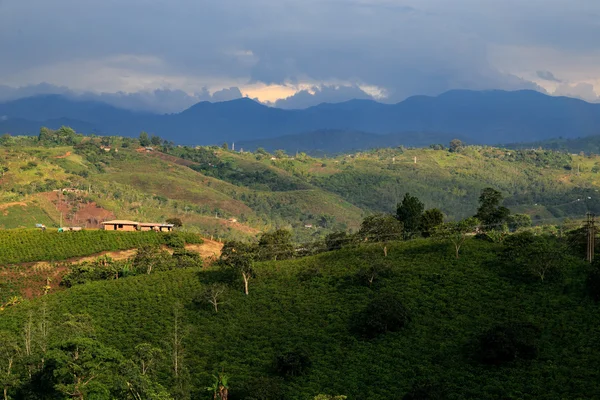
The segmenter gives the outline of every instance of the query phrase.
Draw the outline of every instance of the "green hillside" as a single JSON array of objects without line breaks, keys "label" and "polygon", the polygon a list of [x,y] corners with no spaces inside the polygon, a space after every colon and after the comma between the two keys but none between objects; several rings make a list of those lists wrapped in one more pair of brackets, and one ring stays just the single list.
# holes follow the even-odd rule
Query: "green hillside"
[{"label": "green hillside", "polygon": [[201,238],[194,234],[186,233],[136,232],[116,232],[100,230],[86,230],[78,232],[65,232],[33,230],[0,230],[0,243],[2,243],[2,252],[0,252],[0,266],[11,264],[25,263],[39,261],[62,261],[70,258],[86,256],[105,251],[113,251],[130,249],[146,245],[156,245],[167,244],[170,238],[177,236],[190,243],[201,243]]},{"label": "green hillside", "polygon": [[[103,345],[118,350],[125,358],[136,359],[135,347],[144,342],[161,349],[165,357],[155,365],[151,377],[178,398],[208,399],[213,397],[204,389],[213,382],[212,375],[222,372],[229,376],[230,399],[311,399],[319,393],[347,395],[349,399],[447,398],[452,399],[575,399],[594,398],[600,391],[597,375],[600,308],[585,295],[586,263],[562,254],[563,275],[548,276],[543,282],[538,278],[517,278],[502,260],[506,245],[473,239],[466,243],[460,259],[453,258],[453,250],[443,243],[425,240],[387,244],[387,258],[381,244],[346,249],[300,259],[256,264],[249,295],[245,297],[241,280],[231,280],[217,269],[186,269],[82,285],[8,308],[0,314],[1,328],[20,335],[30,316],[37,325],[46,309],[51,342],[56,344],[72,336],[91,336]],[[368,339],[353,327],[364,322],[363,312],[374,300],[395,298],[405,306],[409,317],[404,327]],[[524,336],[515,360],[496,365],[485,362],[478,343],[496,329],[515,329]],[[216,281],[227,285],[217,314],[202,294]],[[63,329],[68,318],[84,321],[89,316],[90,322],[75,333]],[[101,375],[95,384],[113,387],[119,379]],[[371,284],[364,278],[369,267],[376,267],[380,273]],[[178,377],[174,378],[173,361],[174,342],[179,353]],[[173,342],[175,332],[184,340]]]},{"label": "green hillside", "polygon": [[[440,145],[425,149],[393,148],[343,155],[332,158],[314,158],[302,153],[292,156],[280,151],[270,154],[262,150],[242,153],[215,147],[177,147],[167,143],[154,145],[152,152],[139,147],[138,140],[125,138],[101,138],[77,136],[50,140],[22,137],[11,138],[0,145],[0,160],[2,191],[0,195],[0,228],[30,227],[35,223],[58,226],[62,214],[66,224],[96,228],[98,220],[111,216],[123,219],[161,221],[171,217],[181,218],[186,228],[211,236],[233,239],[247,239],[274,228],[292,229],[296,241],[301,242],[339,230],[357,230],[364,216],[377,212],[392,212],[407,191],[423,200],[427,208],[440,208],[451,221],[473,215],[481,189],[490,186],[503,192],[504,204],[515,212],[528,212],[537,224],[556,224],[566,217],[581,219],[588,211],[600,213],[600,197],[597,191],[600,186],[600,156],[568,154],[546,150],[510,150],[491,147],[461,146],[449,150]],[[78,189],[63,196],[60,190],[65,188]]]}]

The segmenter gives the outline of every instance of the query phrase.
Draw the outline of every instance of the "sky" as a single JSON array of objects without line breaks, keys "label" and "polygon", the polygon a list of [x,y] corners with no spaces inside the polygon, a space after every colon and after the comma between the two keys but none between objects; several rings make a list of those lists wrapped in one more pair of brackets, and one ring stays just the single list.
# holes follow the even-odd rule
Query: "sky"
[{"label": "sky", "polygon": [[359,97],[393,104],[413,95],[437,95],[451,89],[504,90],[535,89],[549,94],[577,97],[590,101],[600,101],[600,2],[596,0],[64,0],[0,0],[0,101],[44,93],[60,93],[80,98],[101,100],[122,107],[163,112],[177,112],[199,101],[224,101],[246,96],[276,107],[303,108],[325,102],[337,102]]}]

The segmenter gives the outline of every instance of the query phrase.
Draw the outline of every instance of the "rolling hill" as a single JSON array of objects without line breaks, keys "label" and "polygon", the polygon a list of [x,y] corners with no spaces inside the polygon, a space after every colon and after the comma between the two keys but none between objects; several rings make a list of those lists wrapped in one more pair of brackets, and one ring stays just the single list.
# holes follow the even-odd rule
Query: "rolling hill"
[{"label": "rolling hill", "polygon": [[[239,279],[229,279],[217,268],[202,269],[190,268],[84,284],[6,308],[0,315],[3,338],[23,338],[29,323],[45,327],[44,336],[33,330],[33,341],[50,347],[34,347],[33,355],[51,360],[41,376],[28,377],[26,368],[18,371],[23,380],[9,387],[9,394],[40,392],[47,396],[56,393],[56,382],[69,382],[69,375],[59,376],[61,361],[71,353],[65,343],[74,343],[85,360],[85,368],[100,372],[87,392],[120,390],[120,380],[110,359],[101,363],[108,349],[134,361],[120,374],[127,380],[145,359],[140,344],[157,349],[147,376],[169,390],[173,397],[145,397],[151,399],[209,398],[206,388],[213,382],[212,374],[227,374],[230,399],[312,399],[319,393],[367,400],[440,398],[503,399],[533,399],[594,398],[600,389],[597,372],[600,309],[585,293],[585,264],[570,258],[564,276],[552,281],[522,281],[509,277],[497,261],[505,246],[480,240],[469,240],[460,259],[453,258],[451,248],[434,241],[420,240],[401,243],[388,243],[385,256],[381,244],[351,248],[300,259],[255,264],[255,278],[251,281],[249,296],[244,295]],[[365,312],[395,314],[398,301],[403,307],[406,323],[369,338],[357,331]],[[221,281],[224,286],[223,303],[217,313],[203,296],[207,289]],[[370,285],[360,278],[368,266],[377,265],[387,270]],[[397,302],[381,309],[381,299]],[[92,364],[96,356],[101,365]],[[80,365],[77,357],[71,365]]]},{"label": "rolling hill", "polygon": [[0,131],[16,134],[37,134],[36,126],[47,125],[53,129],[66,122],[77,130],[89,133],[134,136],[145,130],[181,144],[220,144],[225,141],[250,141],[323,130],[362,132],[393,135],[381,141],[378,145],[391,146],[403,140],[406,146],[415,139],[405,132],[440,132],[449,137],[460,135],[474,143],[489,144],[541,140],[559,136],[570,138],[597,134],[600,123],[600,105],[564,97],[552,97],[533,91],[506,92],[502,91],[451,91],[436,97],[415,96],[397,104],[385,104],[364,100],[354,100],[337,104],[323,104],[303,110],[286,110],[268,107],[247,98],[218,103],[201,102],[177,114],[159,115],[127,111],[96,102],[79,102],[59,96],[40,96],[0,104]]},{"label": "rolling hill", "polygon": [[420,198],[427,208],[439,208],[452,220],[475,215],[481,189],[492,187],[503,192],[505,205],[514,211],[531,215],[535,223],[559,224],[566,217],[583,218],[588,211],[600,213],[600,160],[598,156],[574,155],[544,150],[512,150],[482,146],[463,147],[457,151],[426,149],[380,149],[320,158],[300,153],[296,156],[274,155],[262,151],[242,153],[215,147],[161,147],[147,152],[131,139],[113,138],[110,151],[101,149],[101,138],[77,137],[74,145],[52,144],[21,136],[0,147],[1,184],[4,190],[0,194],[0,228],[27,228],[39,223],[57,227],[61,223],[95,228],[101,220],[113,218],[161,222],[170,217],[181,217],[186,228],[217,238],[242,239],[256,236],[260,232],[280,227],[292,230],[296,242],[308,241],[337,230],[356,230],[365,216],[377,212],[392,212],[407,192]]}]

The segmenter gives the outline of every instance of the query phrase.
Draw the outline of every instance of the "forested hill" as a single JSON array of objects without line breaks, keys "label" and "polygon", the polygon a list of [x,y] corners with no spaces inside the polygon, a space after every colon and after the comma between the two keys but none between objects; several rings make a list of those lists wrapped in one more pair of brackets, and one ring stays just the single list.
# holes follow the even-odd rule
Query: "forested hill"
[{"label": "forested hill", "polygon": [[[436,132],[469,138],[471,143],[489,144],[539,140],[560,136],[568,138],[598,134],[600,123],[600,105],[570,98],[549,96],[533,91],[451,91],[436,97],[416,96],[396,104],[383,104],[372,101],[354,100],[337,104],[323,104],[303,110],[286,110],[268,107],[247,98],[218,103],[201,102],[177,114],[161,115],[133,112],[116,108],[99,102],[82,102],[59,96],[42,96],[17,100],[0,105],[0,133],[35,134],[40,124],[56,129],[66,121],[75,129],[88,133],[134,136],[145,130],[181,144],[219,144],[225,141],[249,141],[327,129],[367,132],[377,134],[412,132]],[[391,136],[384,146],[392,146],[398,139]],[[404,145],[411,144],[411,135],[407,134]]]},{"label": "forested hill", "polygon": [[[407,192],[420,198],[427,208],[440,208],[450,221],[474,215],[482,188],[491,187],[501,191],[506,206],[516,213],[528,213],[535,223],[560,223],[565,217],[582,218],[589,211],[600,213],[600,157],[539,150],[509,150],[491,147],[465,146],[458,142],[451,148],[441,144],[428,149],[381,149],[326,158],[311,157],[303,153],[289,155],[281,151],[270,153],[263,150],[242,153],[218,147],[175,147],[157,137],[134,139],[114,137],[84,137],[67,128],[56,131],[44,129],[39,138],[5,136],[0,139],[0,228],[32,227],[37,223],[58,227],[62,217],[63,224],[96,228],[99,221],[112,218],[160,222],[172,217],[181,218],[186,227],[214,237],[239,238],[256,236],[260,232],[279,227],[291,229],[297,240],[309,240],[337,230],[356,230],[365,216],[376,212],[392,212]],[[152,151],[140,147],[140,143],[152,146]]]}]

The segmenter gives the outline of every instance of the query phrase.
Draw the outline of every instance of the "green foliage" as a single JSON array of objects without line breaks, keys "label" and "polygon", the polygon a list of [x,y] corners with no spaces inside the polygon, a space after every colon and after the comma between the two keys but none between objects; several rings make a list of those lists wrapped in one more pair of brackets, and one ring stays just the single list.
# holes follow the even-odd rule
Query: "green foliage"
[{"label": "green foliage", "polygon": [[492,188],[486,188],[482,190],[479,200],[480,205],[475,216],[482,224],[485,229],[493,229],[497,228],[506,221],[510,213],[510,212],[506,207],[500,206],[503,197],[500,192]]},{"label": "green foliage", "polygon": [[405,233],[405,236],[410,237],[414,236],[420,233],[419,231],[422,225],[422,220],[424,209],[424,204],[416,197],[406,193],[401,203],[397,207],[396,217],[403,225]]},{"label": "green foliage", "polygon": [[377,214],[366,217],[363,221],[357,236],[363,241],[377,242],[388,241],[402,240],[404,231],[402,223],[397,220],[394,216],[387,214]]},{"label": "green foliage", "polygon": [[183,249],[177,249],[173,252],[174,266],[177,268],[195,268],[202,267],[202,259],[199,253]]},{"label": "green foliage", "polygon": [[300,376],[305,374],[311,366],[312,364],[310,357],[306,350],[299,348],[278,354],[275,358],[274,364],[276,372],[280,375],[286,377]]},{"label": "green foliage", "polygon": [[284,260],[293,257],[294,253],[294,247],[291,241],[292,236],[290,231],[281,229],[271,232],[266,232],[262,234],[259,240],[257,250],[257,260],[261,261],[272,260]]},{"label": "green foliage", "polygon": [[479,220],[477,218],[471,217],[458,222],[447,222],[437,227],[434,234],[435,238],[448,241],[453,244],[456,258],[458,259],[462,245],[464,244],[470,234],[474,233],[479,224]]},{"label": "green foliage", "polygon": [[424,237],[429,237],[433,235],[435,231],[439,226],[443,224],[444,220],[444,215],[438,208],[432,208],[434,209],[429,209],[423,212],[421,219],[420,231]]},{"label": "green foliage", "polygon": [[338,231],[327,235],[325,238],[325,246],[327,251],[339,250],[344,246],[349,244],[352,239],[347,233],[342,231]]},{"label": "green foliage", "polygon": [[139,136],[139,140],[140,146],[145,147],[149,146],[151,143],[148,133],[144,131],[142,131]]},{"label": "green foliage", "polygon": [[[32,312],[35,328],[42,319],[42,308],[46,303],[50,336],[48,341],[57,345],[65,341],[65,314],[88,313],[90,319],[76,318],[77,326],[93,326],[95,340],[116,349],[126,358],[131,358],[141,370],[135,347],[144,342],[162,350],[163,357],[148,372],[150,379],[169,389],[174,398],[176,388],[172,374],[173,306],[181,303],[182,359],[192,397],[208,398],[211,394],[204,389],[213,382],[212,374],[223,369],[229,374],[230,399],[310,399],[317,393],[346,394],[348,398],[371,400],[401,398],[406,395],[441,394],[436,398],[594,398],[600,387],[596,379],[599,333],[595,327],[600,311],[595,302],[582,300],[585,288],[586,270],[581,263],[565,270],[565,284],[523,285],[506,278],[498,259],[505,245],[467,238],[460,260],[450,256],[443,244],[430,240],[417,240],[389,243],[387,258],[378,244],[354,246],[305,258],[253,264],[256,274],[248,297],[240,290],[227,290],[226,305],[216,313],[212,307],[193,307],[194,299],[220,277],[220,268],[180,269],[108,281],[93,282],[7,308],[0,313],[0,326],[17,337],[21,348],[24,325]],[[489,327],[511,325],[513,321],[527,321],[542,329],[535,342],[539,355],[536,359],[508,363],[509,368],[495,368],[472,360],[483,332]],[[357,311],[364,310],[378,292],[394,293],[410,311],[411,321],[402,331],[382,335],[373,340],[360,340],[348,329]],[[300,345],[311,355],[312,366],[303,375],[280,380],[272,362],[277,355]],[[375,290],[355,283],[357,274],[366,261],[389,264],[392,273]],[[29,379],[27,370],[19,366],[19,378],[24,385]],[[34,396],[17,396],[16,388],[8,396],[36,400]],[[34,330],[34,343],[41,342],[38,328]],[[113,385],[103,383],[113,393]],[[118,393],[113,398],[128,398]]]},{"label": "green foliage", "polygon": [[57,130],[52,130],[45,127],[41,127],[38,137],[38,141],[43,144],[62,145],[73,145],[81,141],[83,135],[78,135],[72,128],[63,126]]},{"label": "green foliage", "polygon": [[388,263],[382,262],[372,261],[368,261],[369,265],[360,269],[357,274],[357,278],[360,283],[366,286],[371,287],[382,278],[389,278],[392,274],[392,269]]},{"label": "green foliage", "polygon": [[536,358],[538,354],[538,338],[540,334],[540,328],[530,323],[511,323],[496,326],[483,333],[479,340],[477,357],[483,364],[499,365],[511,362],[518,359],[527,360],[531,360]]},{"label": "green foliage", "polygon": [[356,315],[353,324],[353,330],[359,335],[368,339],[372,339],[389,332],[396,332],[402,329],[409,323],[411,318],[408,310],[404,304],[395,296],[390,294],[378,294],[361,312]]},{"label": "green foliage", "polygon": [[462,149],[463,145],[463,143],[461,140],[457,139],[454,139],[450,142],[449,147],[449,151],[452,152],[458,152]]},{"label": "green foliage", "polygon": [[185,247],[186,242],[184,238],[180,235],[177,233],[169,233],[164,236],[164,242],[168,247],[176,249],[181,249]]},{"label": "green foliage", "polygon": [[132,267],[136,272],[150,274],[154,271],[164,271],[173,268],[173,260],[170,254],[159,247],[154,245],[144,245],[139,247],[132,261]]},{"label": "green foliage", "polygon": [[173,218],[169,218],[164,221],[168,224],[173,224],[174,226],[174,227],[178,228],[183,226],[182,220],[180,218],[174,217]]},{"label": "green foliage", "polygon": [[538,280],[543,282],[546,280],[556,280],[562,277],[564,272],[568,265],[576,261],[569,255],[566,244],[557,238],[547,235],[539,236],[535,236],[530,232],[523,232],[508,236],[503,242],[504,246],[503,258],[506,271],[525,280]]},{"label": "green foliage", "polygon": [[339,395],[330,395],[320,394],[316,396],[315,395],[314,400],[346,400],[347,398],[347,396]]},{"label": "green foliage", "polygon": [[507,217],[507,224],[510,230],[514,232],[522,228],[527,228],[532,226],[532,220],[530,215],[524,214],[512,214]]},{"label": "green foliage", "polygon": [[166,233],[150,232],[118,232],[98,230],[85,230],[77,232],[56,232],[36,230],[0,230],[0,241],[2,245],[2,252],[0,252],[0,264],[12,264],[39,261],[58,261],[76,257],[86,256],[104,251],[126,250],[148,244],[157,245],[164,243]]}]

